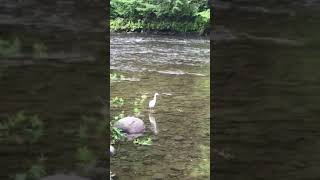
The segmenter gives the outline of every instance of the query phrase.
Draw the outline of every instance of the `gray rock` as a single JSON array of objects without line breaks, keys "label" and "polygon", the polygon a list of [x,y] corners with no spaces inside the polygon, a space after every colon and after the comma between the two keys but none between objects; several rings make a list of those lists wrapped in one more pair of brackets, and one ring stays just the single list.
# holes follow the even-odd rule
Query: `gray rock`
[{"label": "gray rock", "polygon": [[183,164],[177,164],[173,166],[169,169],[176,171],[183,171],[185,169],[185,165]]},{"label": "gray rock", "polygon": [[116,127],[122,130],[126,133],[130,135],[137,134],[141,134],[145,132],[145,127],[144,123],[141,119],[133,117],[126,117],[117,121],[114,125]]},{"label": "gray rock", "polygon": [[184,137],[178,135],[174,137],[175,142],[176,141],[180,141],[184,140]]}]

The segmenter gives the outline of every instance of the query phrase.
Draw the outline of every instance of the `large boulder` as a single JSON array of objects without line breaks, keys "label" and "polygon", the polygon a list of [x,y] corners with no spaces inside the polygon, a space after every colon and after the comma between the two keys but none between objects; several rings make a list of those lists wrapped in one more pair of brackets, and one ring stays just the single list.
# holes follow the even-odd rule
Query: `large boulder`
[{"label": "large boulder", "polygon": [[141,119],[133,117],[126,117],[117,121],[114,125],[114,127],[116,127],[122,130],[129,135],[142,134],[145,132],[145,127],[144,123]]}]

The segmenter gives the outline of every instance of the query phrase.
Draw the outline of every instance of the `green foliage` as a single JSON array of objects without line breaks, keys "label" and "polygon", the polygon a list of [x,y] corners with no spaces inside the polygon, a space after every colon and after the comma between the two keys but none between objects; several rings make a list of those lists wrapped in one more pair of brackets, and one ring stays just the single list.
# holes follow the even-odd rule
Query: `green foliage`
[{"label": "green foliage", "polygon": [[35,179],[33,180],[39,179],[46,174],[45,170],[44,170],[43,166],[37,165],[35,165],[31,167],[27,174],[29,175],[27,176],[31,178],[29,179]]},{"label": "green foliage", "polygon": [[46,172],[43,166],[39,164],[40,165],[33,165],[28,171],[24,173],[16,174],[14,178],[12,179],[17,180],[40,180],[40,178],[46,175]]},{"label": "green foliage", "polygon": [[85,146],[78,148],[76,156],[77,160],[80,161],[81,164],[84,164],[96,161],[96,158],[92,152]]},{"label": "green foliage", "polygon": [[143,107],[143,104],[147,97],[146,95],[143,95],[139,98],[135,98],[133,111],[136,116],[140,115],[142,107]]},{"label": "green foliage", "polygon": [[110,80],[113,81],[118,81],[125,78],[124,77],[124,76],[119,74],[113,73],[111,74],[110,75]]},{"label": "green foliage", "polygon": [[20,40],[16,38],[16,39],[12,40],[14,41],[2,40],[0,38],[0,56],[10,56],[8,57],[16,55],[20,50],[20,46],[21,46]]},{"label": "green foliage", "polygon": [[204,32],[209,30],[210,26],[209,27],[210,23],[209,25],[210,19],[210,11],[208,8],[207,10],[199,12],[200,13],[197,13],[196,23],[195,23],[197,27],[196,29],[197,29],[201,32],[199,33],[204,33]]},{"label": "green foliage", "polygon": [[27,174],[23,173],[21,174],[16,174],[14,180],[27,180]]},{"label": "green foliage", "polygon": [[124,118],[124,111],[121,111],[119,114],[114,116],[112,122],[114,122],[122,118]]},{"label": "green foliage", "polygon": [[134,139],[133,143],[135,144],[148,146],[151,145],[152,145],[152,139],[149,137],[145,137],[141,138],[138,138]]},{"label": "green foliage", "polygon": [[111,106],[115,107],[119,107],[123,106],[124,102],[125,101],[121,98],[117,97],[113,98],[112,98],[111,102]]},{"label": "green foliage", "polygon": [[115,143],[124,139],[125,137],[125,136],[121,129],[114,127],[112,127],[111,136],[112,136],[111,140],[111,144],[115,144]]},{"label": "green foliage", "polygon": [[[110,122],[111,142],[111,144],[115,144],[116,142],[121,141],[125,139],[125,135],[120,128],[113,127],[114,122],[118,121],[119,119],[124,118],[124,111],[120,111],[118,115],[114,115],[111,121]],[[120,104],[122,106],[124,104],[124,100],[122,98],[114,97],[116,98],[112,98],[113,106],[116,106]]]},{"label": "green foliage", "polygon": [[47,57],[47,47],[42,43],[37,43],[33,44],[33,56],[36,58],[42,58]]},{"label": "green foliage", "polygon": [[[194,1],[196,0],[165,0],[161,1],[155,0],[111,0],[111,21],[110,26],[112,31],[139,31],[143,30],[154,31],[163,31],[186,32],[204,32],[204,29],[208,28],[209,20],[210,16],[211,15],[207,16],[207,12],[209,12],[209,8],[206,0]],[[209,17],[207,18],[198,18],[200,17]]]},{"label": "green foliage", "polygon": [[142,95],[140,98],[136,98],[135,97],[134,106],[141,106],[143,104],[147,97],[146,95]]},{"label": "green foliage", "polygon": [[10,141],[14,137],[20,137],[18,138],[23,140],[21,141],[27,141],[31,143],[36,143],[43,134],[43,130],[44,126],[42,121],[41,121],[37,115],[30,116],[24,115],[26,114],[22,111],[21,111],[16,114],[8,119],[8,120],[1,123],[0,124],[1,133],[3,133],[2,136],[6,137],[6,139]]}]

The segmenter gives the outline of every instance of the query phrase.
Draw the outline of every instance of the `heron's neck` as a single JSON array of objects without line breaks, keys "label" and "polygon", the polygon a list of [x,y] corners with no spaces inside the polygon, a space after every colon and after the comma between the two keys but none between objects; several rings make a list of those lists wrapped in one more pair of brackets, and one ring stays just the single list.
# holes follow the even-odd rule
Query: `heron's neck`
[{"label": "heron's neck", "polygon": [[156,101],[156,96],[155,94],[153,99]]}]

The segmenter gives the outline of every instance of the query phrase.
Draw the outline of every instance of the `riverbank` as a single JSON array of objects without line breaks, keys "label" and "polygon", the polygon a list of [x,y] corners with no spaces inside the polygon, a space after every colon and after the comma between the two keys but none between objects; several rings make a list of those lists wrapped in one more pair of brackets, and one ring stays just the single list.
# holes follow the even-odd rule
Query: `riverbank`
[{"label": "riverbank", "polygon": [[168,2],[149,1],[147,2],[143,1],[121,0],[111,0],[110,25],[110,32],[159,32],[167,34],[171,34],[192,33],[200,35],[207,35],[210,31],[210,10],[207,4],[207,1],[197,1],[197,2],[181,0],[176,0]]},{"label": "riverbank", "polygon": [[138,37],[149,36],[160,37],[158,36],[166,37],[170,38],[170,37],[174,38],[185,39],[185,38],[190,39],[197,39],[210,40],[210,34],[202,35],[198,34],[200,33],[192,32],[183,33],[169,32],[151,31],[141,31],[139,32],[112,32],[111,31],[110,36],[118,36],[129,37],[127,38],[138,36]]},{"label": "riverbank", "polygon": [[210,22],[204,21],[185,22],[173,21],[170,22],[166,21],[158,21],[144,22],[139,20],[135,21],[129,20],[125,20],[121,18],[116,18],[118,19],[111,20],[110,23],[110,31],[113,32],[136,32],[140,33],[147,32],[152,34],[177,35],[191,34],[192,35],[199,35],[206,36],[210,34]]}]

